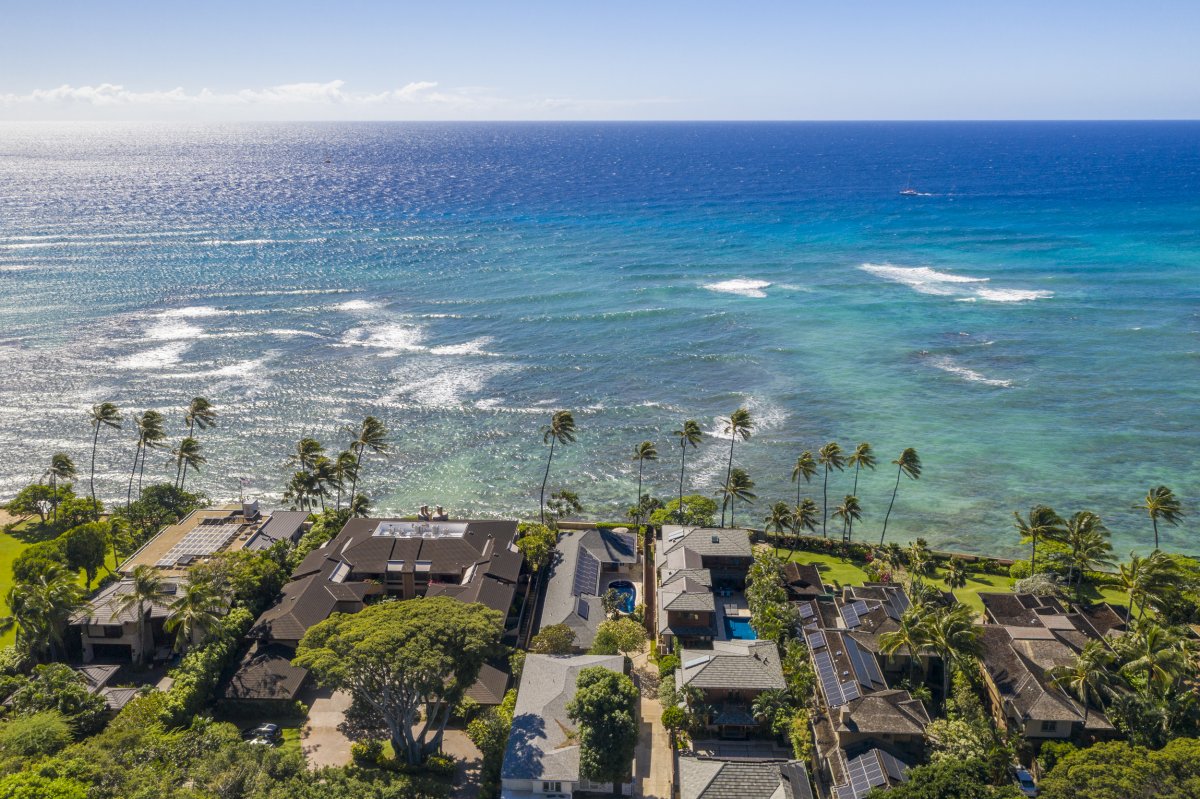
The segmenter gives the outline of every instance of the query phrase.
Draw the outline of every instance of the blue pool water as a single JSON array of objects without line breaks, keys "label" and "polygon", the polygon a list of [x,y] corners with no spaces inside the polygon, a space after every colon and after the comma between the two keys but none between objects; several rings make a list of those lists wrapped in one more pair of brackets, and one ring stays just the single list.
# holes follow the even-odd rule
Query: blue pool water
[{"label": "blue pool water", "polygon": [[[540,429],[558,407],[574,410],[579,442],[555,452],[550,488],[575,490],[593,519],[623,515],[638,487],[638,469],[626,453],[637,441],[656,440],[662,459],[644,467],[643,492],[666,500],[678,492],[679,460],[669,432],[691,417],[707,431],[701,447],[687,453],[686,491],[712,496],[725,476],[729,448],[717,418],[744,404],[757,424],[734,458],[756,481],[757,504],[737,507],[737,521],[761,520],[772,502],[797,499],[790,472],[798,454],[836,438],[844,450],[871,441],[880,468],[829,476],[828,505],[856,489],[864,513],[855,537],[877,539],[896,484],[892,458],[915,446],[925,466],[919,481],[901,480],[887,534],[900,544],[920,534],[938,548],[1020,555],[1011,513],[1045,501],[1065,515],[1086,508],[1102,513],[1119,555],[1154,544],[1148,518],[1134,507],[1150,485],[1168,484],[1193,511],[1200,496],[1200,235],[1200,123],[1039,123],[0,125],[0,501],[39,477],[51,452],[65,451],[82,467],[91,461],[88,407],[110,400],[127,412],[124,430],[102,432],[96,456],[96,492],[106,502],[123,500],[136,444],[128,414],[153,408],[166,413],[173,443],[183,431],[179,408],[198,393],[217,405],[218,424],[199,435],[209,463],[187,483],[221,501],[249,494],[274,507],[291,472],[287,459],[300,436],[317,436],[333,455],[348,443],[342,427],[377,414],[395,431],[390,457],[366,456],[359,485],[382,516],[437,502],[462,518],[536,514],[546,457]],[[1163,548],[1200,553],[1200,541],[1187,524],[1161,527]],[[146,480],[175,477],[168,449],[146,458]],[[820,484],[800,488],[822,504]]]},{"label": "blue pool water", "polygon": [[628,614],[633,612],[635,608],[636,596],[636,591],[634,585],[628,581],[615,581],[609,584],[609,588],[615,590],[622,599],[618,609],[623,613]]},{"label": "blue pool water", "polygon": [[728,638],[732,639],[751,640],[756,640],[757,636],[752,628],[748,619],[739,618],[725,617],[725,625]]}]

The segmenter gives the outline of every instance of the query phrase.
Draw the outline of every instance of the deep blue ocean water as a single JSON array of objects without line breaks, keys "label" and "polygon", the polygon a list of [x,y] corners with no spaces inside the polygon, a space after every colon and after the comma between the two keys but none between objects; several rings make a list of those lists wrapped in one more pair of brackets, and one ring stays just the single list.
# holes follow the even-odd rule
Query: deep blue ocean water
[{"label": "deep blue ocean water", "polygon": [[[735,458],[757,481],[760,501],[738,517],[761,519],[770,501],[795,498],[789,470],[800,449],[870,440],[885,465],[860,479],[863,537],[877,536],[894,480],[889,461],[908,445],[918,448],[926,469],[920,483],[903,482],[889,532],[967,551],[1012,551],[1011,512],[1044,501],[1066,513],[1089,507],[1106,517],[1120,553],[1150,541],[1149,522],[1133,508],[1151,483],[1166,482],[1185,498],[1193,515],[1163,535],[1167,546],[1200,553],[1200,123],[760,124],[329,124],[186,126],[0,125],[0,497],[38,476],[51,451],[65,449],[87,464],[87,407],[100,400],[173,412],[197,392],[218,404],[221,424],[202,435],[210,461],[196,483],[216,497],[279,498],[290,444],[306,433],[337,444],[342,426],[373,412],[395,430],[395,454],[368,464],[361,484],[384,509],[409,512],[422,503],[447,505],[457,516],[535,511],[544,453],[538,429],[556,407],[574,409],[581,436],[558,460],[550,486],[576,489],[591,515],[608,515],[633,502],[637,478],[629,456],[638,440],[656,439],[664,459],[646,469],[647,488],[666,498],[676,491],[678,452],[669,433],[690,416],[716,432],[716,418],[745,403],[760,425]],[[102,440],[100,493],[120,497],[134,446],[129,431]],[[690,489],[711,494],[720,482],[727,442],[711,437],[691,460]],[[852,475],[834,474],[830,500],[849,492]],[[169,471],[166,454],[155,453],[148,468]]]}]

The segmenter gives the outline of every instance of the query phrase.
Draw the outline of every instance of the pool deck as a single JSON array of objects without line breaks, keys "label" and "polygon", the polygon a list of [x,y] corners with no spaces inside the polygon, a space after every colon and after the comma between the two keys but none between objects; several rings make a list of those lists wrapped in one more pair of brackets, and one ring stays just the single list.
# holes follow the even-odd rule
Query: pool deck
[{"label": "pool deck", "polygon": [[640,604],[645,603],[643,588],[640,577],[640,569],[631,571],[619,571],[608,573],[603,577],[603,582],[600,590],[602,595],[606,592],[613,583],[628,583],[632,585],[634,590],[634,600],[633,604],[635,608]]},{"label": "pool deck", "polygon": [[729,596],[722,596],[719,592],[713,594],[716,608],[716,631],[715,640],[725,641],[730,640],[726,627],[725,621],[727,617],[735,619],[748,621],[751,616],[744,593],[733,590]]}]

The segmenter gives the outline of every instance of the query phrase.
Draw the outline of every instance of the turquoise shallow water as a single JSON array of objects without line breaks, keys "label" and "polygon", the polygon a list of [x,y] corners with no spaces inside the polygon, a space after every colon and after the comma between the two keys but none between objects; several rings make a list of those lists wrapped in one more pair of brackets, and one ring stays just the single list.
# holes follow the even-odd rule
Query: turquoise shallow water
[{"label": "turquoise shallow water", "polygon": [[[1183,526],[1164,530],[1165,545],[1194,552],[1200,501],[1200,125],[1192,123],[883,124],[0,126],[0,496],[35,478],[50,451],[62,448],[87,461],[86,407],[107,398],[129,408],[175,410],[196,392],[208,395],[222,411],[220,427],[203,435],[211,462],[197,483],[217,497],[280,495],[290,443],[306,433],[334,442],[341,426],[370,412],[384,417],[396,433],[394,457],[369,463],[362,484],[384,508],[401,511],[437,502],[463,514],[510,514],[535,509],[544,453],[537,430],[557,406],[575,410],[581,441],[564,452],[550,483],[576,489],[591,515],[608,515],[633,499],[637,478],[628,457],[636,441],[657,439],[665,459],[647,469],[648,488],[669,497],[678,477],[669,432],[689,416],[714,432],[717,417],[744,402],[761,426],[736,457],[758,482],[759,503],[738,516],[761,518],[769,501],[795,497],[789,467],[800,449],[869,439],[886,462],[913,445],[926,463],[922,481],[902,484],[892,523],[898,539],[921,534],[937,545],[973,551],[1012,551],[1011,511],[1038,502],[1103,513],[1120,552],[1148,543],[1149,526],[1133,508],[1150,483],[1168,482],[1195,512]],[[888,469],[861,477],[862,535],[877,535],[893,481]],[[132,455],[132,435],[107,438],[98,469],[101,492],[115,498]],[[723,474],[724,445],[712,437],[693,458],[692,489],[712,493]],[[851,475],[834,475],[830,497],[848,492]]]}]

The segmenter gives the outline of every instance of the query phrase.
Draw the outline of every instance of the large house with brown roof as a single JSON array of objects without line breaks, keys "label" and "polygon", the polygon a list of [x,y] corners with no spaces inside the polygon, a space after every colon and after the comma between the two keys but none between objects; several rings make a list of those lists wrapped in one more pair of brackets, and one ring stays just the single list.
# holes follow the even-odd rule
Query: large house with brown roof
[{"label": "large house with brown roof", "polygon": [[[226,689],[225,698],[241,700],[293,700],[306,679],[306,671],[290,664],[297,645],[309,628],[335,613],[355,613],[374,597],[388,597],[403,600],[436,595],[451,596],[464,602],[483,604],[505,615],[507,631],[516,626],[511,611],[524,559],[514,545],[518,524],[512,521],[417,521],[351,518],[336,537],[308,554],[294,572],[279,601],[260,616],[248,635],[254,642]],[[502,699],[508,676],[493,669],[480,676],[484,685],[470,695],[479,700]]]},{"label": "large house with brown roof", "polygon": [[745,602],[731,601],[744,590],[746,573],[753,561],[753,552],[748,531],[740,529],[698,528],[664,524],[655,552],[655,564],[659,584],[656,607],[656,628],[660,649],[669,650],[677,640],[684,646],[695,646],[735,637],[726,622],[727,617],[740,618]]},{"label": "large house with brown roof", "polygon": [[701,707],[711,710],[711,714],[703,720],[707,728],[718,733],[723,738],[744,738],[761,726],[752,713],[752,702],[764,691],[786,689],[777,646],[773,641],[735,640],[714,642],[711,650],[683,649],[679,652],[681,665],[675,670],[676,688],[686,695],[688,687],[698,693]]}]

